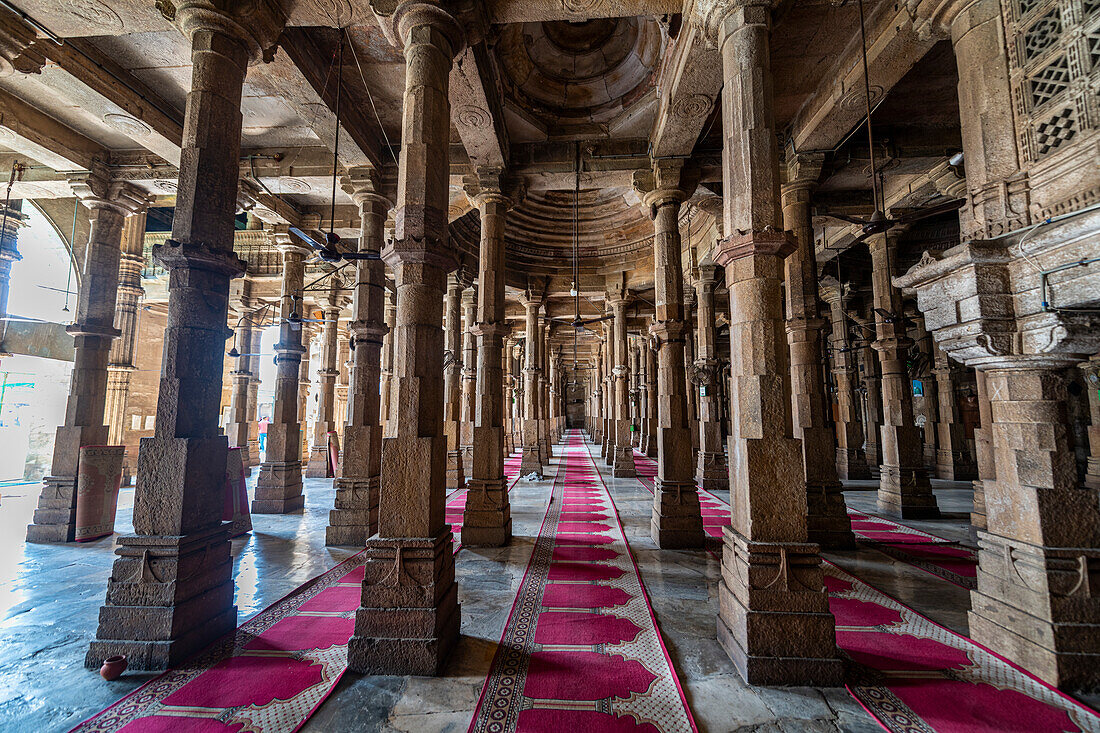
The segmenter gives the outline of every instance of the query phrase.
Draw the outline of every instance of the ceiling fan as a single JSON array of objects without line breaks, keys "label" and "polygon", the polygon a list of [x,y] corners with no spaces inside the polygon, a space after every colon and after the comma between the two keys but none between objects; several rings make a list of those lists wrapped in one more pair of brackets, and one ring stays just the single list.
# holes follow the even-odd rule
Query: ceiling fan
[{"label": "ceiling fan", "polygon": [[339,158],[339,146],[341,127],[341,108],[343,84],[342,71],[343,67],[344,37],[343,29],[340,29],[337,66],[337,83],[335,116],[336,122],[332,169],[332,188],[330,200],[330,222],[329,231],[324,234],[324,242],[320,242],[310,234],[297,227],[289,226],[289,231],[313,248],[317,254],[314,262],[319,261],[337,263],[343,260],[381,260],[380,253],[372,251],[346,251],[340,247],[341,237],[335,233],[335,204]]},{"label": "ceiling fan", "polygon": [[866,122],[869,146],[872,193],[874,210],[870,217],[866,219],[838,213],[829,213],[828,216],[860,226],[862,232],[852,243],[861,242],[872,236],[884,233],[898,224],[906,224],[959,209],[965,202],[960,199],[912,210],[895,218],[887,216],[884,211],[885,205],[880,176],[876,166],[875,147],[871,116],[872,110],[868,66],[868,57],[863,0],[858,0],[866,113]]}]

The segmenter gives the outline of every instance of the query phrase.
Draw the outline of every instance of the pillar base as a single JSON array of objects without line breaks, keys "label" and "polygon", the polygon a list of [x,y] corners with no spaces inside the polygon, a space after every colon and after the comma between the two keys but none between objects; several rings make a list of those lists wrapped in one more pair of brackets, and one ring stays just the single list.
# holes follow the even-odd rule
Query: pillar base
[{"label": "pillar base", "polygon": [[457,601],[457,586],[454,581],[453,538],[448,528],[434,538],[396,539],[374,537],[367,544],[361,608],[356,613],[355,631],[349,642],[348,668],[358,673],[396,675],[435,675],[440,673],[448,655],[458,641],[460,624],[460,606]]},{"label": "pillar base", "polygon": [[205,531],[183,536],[123,536],[118,538],[117,555],[108,585],[105,604],[100,610],[97,638],[91,645],[85,659],[85,667],[98,668],[106,657],[122,654],[127,655],[129,668],[135,670],[164,670],[179,663],[235,629],[236,623],[228,524],[223,523]]},{"label": "pillar base", "polygon": [[702,522],[700,505],[696,486],[690,482],[663,482],[658,478],[655,482],[654,504],[651,520],[651,536],[655,544],[664,549],[702,548],[705,543],[705,535]]},{"label": "pillar base", "polygon": [[754,543],[726,526],[723,539],[722,578],[719,590],[718,640],[748,684],[773,686],[800,685],[823,687],[840,686],[843,682],[843,664],[836,651],[834,618],[829,611],[817,546],[809,543]]},{"label": "pillar base", "polygon": [[496,547],[506,545],[510,540],[512,523],[505,478],[493,480],[471,479],[467,486],[468,490],[464,512],[461,540],[463,546],[478,547]]},{"label": "pillar base", "polygon": [[312,446],[310,449],[308,462],[305,471],[305,478],[333,478],[329,461],[329,451],[327,446]]},{"label": "pillar base", "polygon": [[616,445],[613,455],[612,474],[614,478],[637,478],[637,473],[633,453],[633,448],[629,445]]},{"label": "pillar base", "polygon": [[266,462],[261,465],[251,509],[252,514],[279,514],[292,512],[304,508],[304,497],[302,493],[302,466],[300,460],[291,462]]},{"label": "pillar base", "polygon": [[877,502],[878,512],[905,519],[935,519],[941,516],[936,499],[929,484],[927,472],[924,468],[900,468],[896,466],[880,465],[880,485]]},{"label": "pillar base", "polygon": [[729,472],[725,454],[721,452],[714,452],[700,451],[697,456],[696,473],[696,479],[705,491],[729,490]]},{"label": "pillar base", "polygon": [[871,476],[871,470],[861,449],[848,449],[837,447],[836,452],[836,467],[838,478],[842,480],[869,480]]},{"label": "pillar base", "polygon": [[519,475],[526,476],[532,473],[536,474],[541,478],[544,474],[544,468],[540,460],[538,446],[524,446],[522,451]]},{"label": "pillar base", "polygon": [[62,543],[75,541],[76,515],[76,478],[72,476],[50,476],[43,479],[43,488],[39,498],[38,506],[33,515],[33,524],[28,525],[26,541],[33,543]]},{"label": "pillar base", "polygon": [[326,529],[326,546],[345,546],[364,547],[369,539],[377,531],[380,476],[364,478],[340,477],[335,480],[334,485],[336,490],[335,507],[329,514],[329,525]]},{"label": "pillar base", "polygon": [[1055,548],[1033,545],[980,531],[977,588],[971,594],[972,610],[967,614],[971,638],[1003,655],[1050,684],[1065,690],[1093,691],[1100,688],[1100,600],[1095,579],[1100,576],[1100,548]]}]

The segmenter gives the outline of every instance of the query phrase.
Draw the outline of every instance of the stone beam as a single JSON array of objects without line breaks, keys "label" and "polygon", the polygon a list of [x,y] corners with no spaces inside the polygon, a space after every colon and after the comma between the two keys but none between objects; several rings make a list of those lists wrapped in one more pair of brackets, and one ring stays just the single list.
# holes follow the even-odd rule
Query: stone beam
[{"label": "stone beam", "polygon": [[492,22],[497,24],[522,22],[571,21],[582,21],[600,18],[629,17],[638,15],[649,16],[658,16],[682,12],[683,0],[490,0],[487,10]]},{"label": "stone beam", "polygon": [[451,112],[452,122],[459,133],[471,164],[475,167],[501,168],[507,163],[509,143],[495,77],[494,66],[485,43],[469,47],[457,58],[450,74]]},{"label": "stone beam", "polygon": [[[850,40],[831,71],[823,76],[828,82],[809,98],[792,122],[790,134],[797,151],[820,150],[832,148],[865,117],[866,111],[860,35],[856,26]],[[919,19],[908,4],[882,3],[867,18],[868,60],[872,106],[881,100],[922,57],[939,41],[947,37],[946,32]]]},{"label": "stone beam", "polygon": [[24,102],[8,92],[0,90],[0,133],[7,129],[13,137],[4,137],[2,141],[4,146],[30,157],[58,171],[90,169],[94,159],[104,160],[107,156],[106,150],[88,138]]},{"label": "stone beam", "polygon": [[708,43],[702,25],[695,23],[686,24],[675,42],[671,61],[663,67],[661,77],[658,81],[659,105],[654,128],[651,135],[654,158],[690,155],[721,89],[721,57],[718,49]]}]

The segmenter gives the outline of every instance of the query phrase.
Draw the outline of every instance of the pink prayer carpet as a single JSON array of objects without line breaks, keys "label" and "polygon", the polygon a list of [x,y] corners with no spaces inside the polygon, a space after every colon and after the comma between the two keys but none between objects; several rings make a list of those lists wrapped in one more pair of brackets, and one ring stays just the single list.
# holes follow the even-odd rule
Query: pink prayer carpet
[{"label": "pink prayer carpet", "polygon": [[[855,663],[849,667],[847,690],[890,733],[1100,733],[1100,715],[975,642],[941,626],[825,560],[825,583],[836,624],[837,646]],[[923,548],[948,541],[888,520],[851,511],[854,531],[877,547]],[[705,532],[719,538],[723,526],[731,521],[729,505],[709,492],[699,491]],[[899,557],[943,579],[963,584],[947,576],[947,568],[962,575],[967,570],[954,555],[946,559],[934,557],[939,566],[932,570],[904,557]],[[651,492],[656,463],[635,453],[640,481]]]},{"label": "pink prayer carpet", "polygon": [[[951,541],[901,524],[889,519],[848,509],[853,531],[859,539],[885,554],[952,583],[968,589],[976,588],[977,555],[974,550]],[[704,529],[710,537],[721,538],[723,528],[730,520],[729,508],[726,502],[701,488],[699,493]],[[635,461],[639,479],[648,490],[652,492],[657,466],[651,459],[635,451]]]},{"label": "pink prayer carpet", "polygon": [[695,725],[661,637],[614,504],[577,430],[570,430],[557,469],[552,496],[525,575],[510,614],[469,729],[470,733],[510,733],[514,731],[583,731],[593,733],[628,731],[696,731]]}]

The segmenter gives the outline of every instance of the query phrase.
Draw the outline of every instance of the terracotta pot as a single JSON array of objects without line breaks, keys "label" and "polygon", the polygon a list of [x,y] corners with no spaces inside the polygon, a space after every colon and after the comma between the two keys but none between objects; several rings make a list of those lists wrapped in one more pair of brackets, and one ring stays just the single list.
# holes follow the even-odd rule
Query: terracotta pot
[{"label": "terracotta pot", "polygon": [[105,660],[99,671],[102,677],[108,681],[113,681],[122,675],[127,668],[127,659],[125,655],[111,656]]}]

